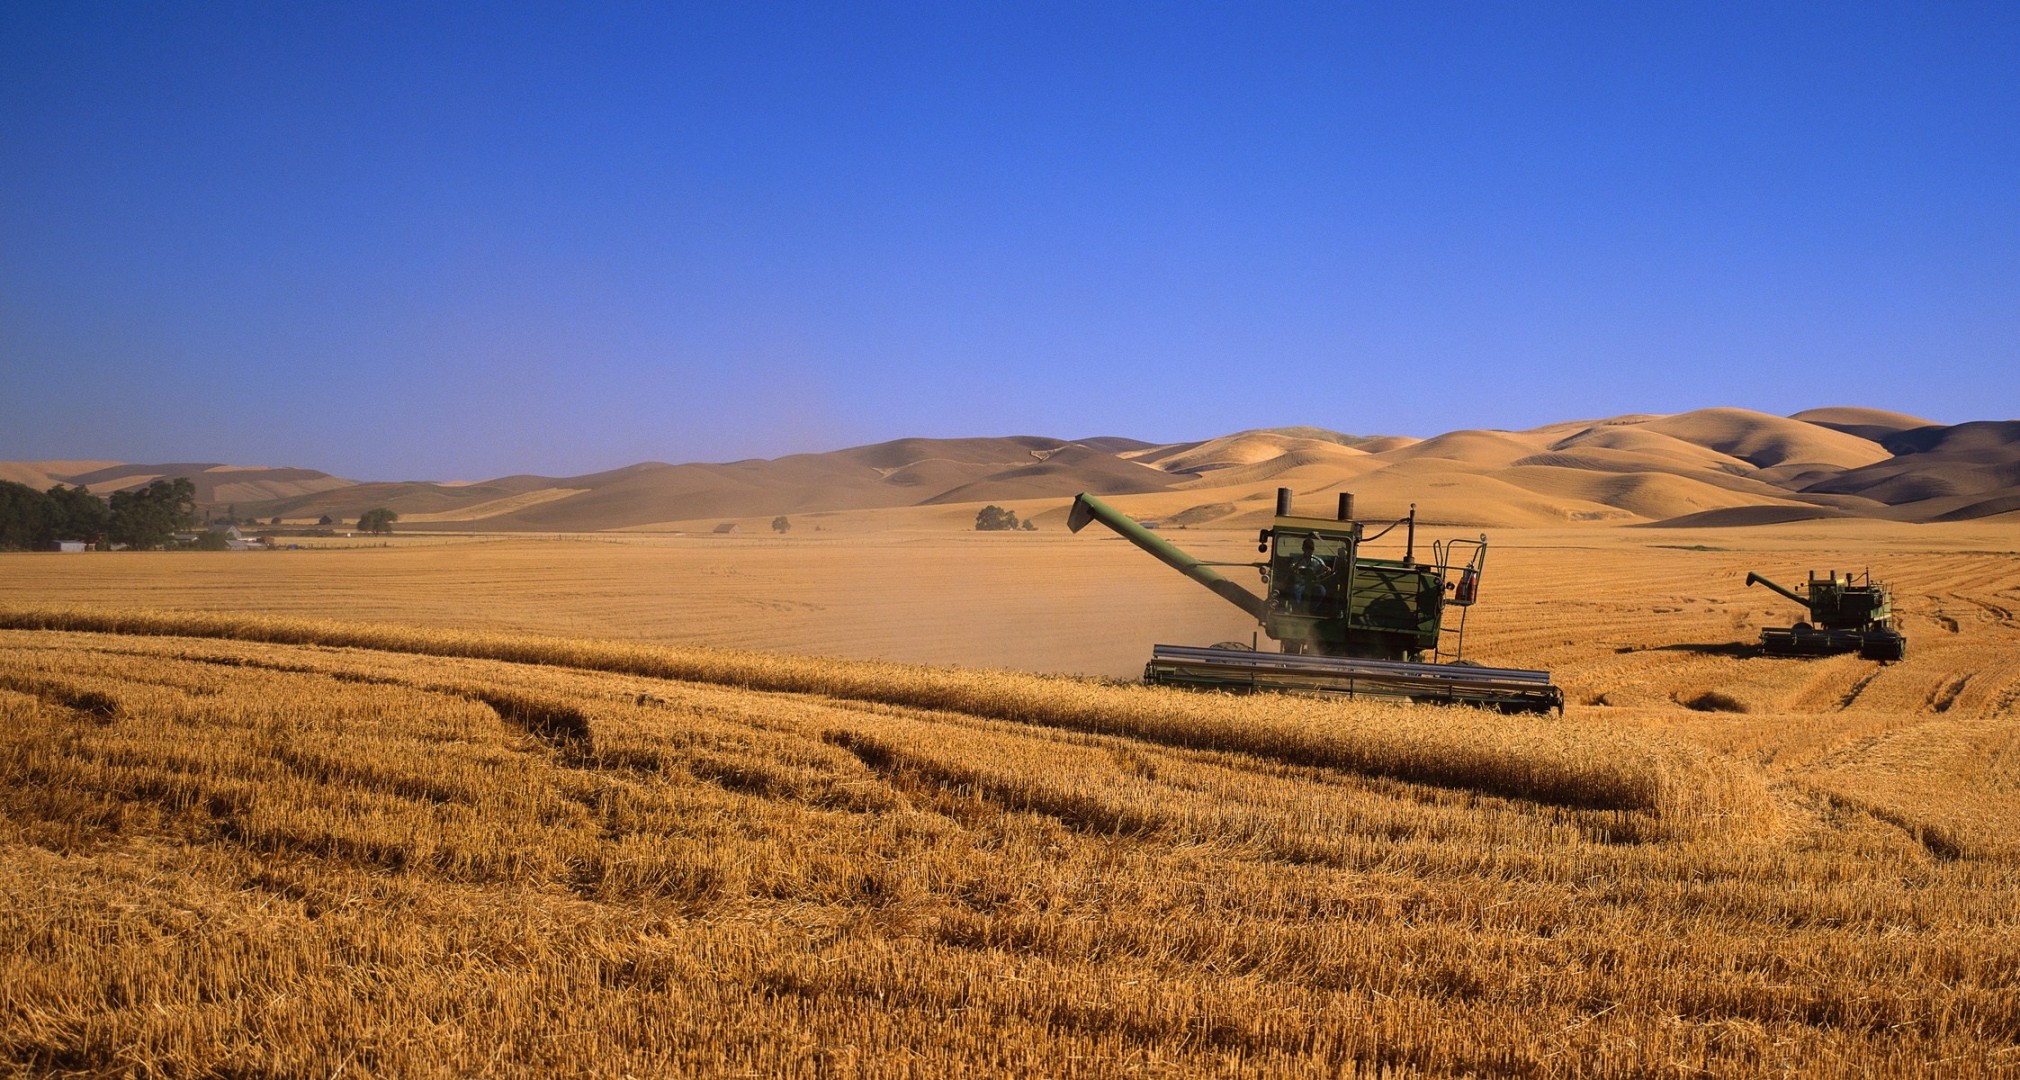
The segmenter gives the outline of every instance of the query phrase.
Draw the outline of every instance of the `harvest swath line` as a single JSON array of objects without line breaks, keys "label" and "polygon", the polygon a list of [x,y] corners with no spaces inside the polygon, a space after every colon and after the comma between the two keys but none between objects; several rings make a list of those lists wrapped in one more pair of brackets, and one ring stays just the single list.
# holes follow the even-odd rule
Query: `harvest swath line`
[{"label": "harvest swath line", "polygon": [[[1081,680],[998,673],[965,673],[891,664],[518,635],[445,631],[334,622],[162,612],[109,613],[28,609],[0,611],[0,629],[65,630],[133,635],[209,637],[258,642],[356,648],[621,673],[771,692],[799,693],[933,709],[1106,734],[1123,734],[1194,749],[1239,751],[1313,765],[1590,808],[1653,811],[1680,826],[1688,818],[1724,819],[1731,807],[1697,807],[1700,767],[1686,748],[1630,737],[1617,740],[1608,757],[1592,753],[1591,737],[1568,743],[1556,725],[1540,720],[1511,721],[1468,711],[1434,721],[1388,709],[1341,710],[1300,699],[1263,698],[1240,709],[1240,724],[1228,723],[1230,704],[1223,699]],[[1315,725],[1314,716],[1356,716],[1361,731]]]},{"label": "harvest swath line", "polygon": [[[1203,696],[1074,680],[601,642],[240,617],[17,611],[0,617],[0,1060],[21,1071],[457,1075],[488,1071],[661,1074],[1070,1076],[1436,1073],[1513,1076],[2000,1074],[2020,1057],[2015,862],[1848,793],[1827,798],[1700,747],[1586,724],[1384,704]],[[1996,740],[2011,726],[1985,716],[1978,737]]]}]

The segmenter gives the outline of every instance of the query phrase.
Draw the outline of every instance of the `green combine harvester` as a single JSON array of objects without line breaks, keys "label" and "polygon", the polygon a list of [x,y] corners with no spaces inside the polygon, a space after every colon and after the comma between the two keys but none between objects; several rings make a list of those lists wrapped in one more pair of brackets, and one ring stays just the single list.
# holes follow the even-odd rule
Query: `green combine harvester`
[{"label": "green combine harvester", "polygon": [[1857,652],[1865,659],[1897,662],[1905,657],[1906,637],[1892,626],[1891,590],[1884,584],[1873,583],[1869,570],[1857,579],[1848,572],[1842,576],[1835,569],[1822,574],[1811,570],[1806,587],[1807,597],[1749,571],[1745,585],[1761,584],[1809,609],[1810,619],[1786,628],[1764,628],[1759,646],[1764,654],[1782,656],[1815,656]]},{"label": "green combine harvester", "polygon": [[[1190,555],[1089,493],[1077,496],[1067,524],[1076,533],[1095,520],[1256,618],[1261,635],[1278,642],[1281,652],[1267,653],[1239,641],[1204,647],[1156,645],[1144,672],[1146,683],[1228,691],[1277,690],[1479,705],[1509,712],[1563,711],[1563,698],[1547,672],[1483,667],[1461,659],[1466,611],[1477,601],[1487,538],[1433,543],[1430,563],[1414,559],[1416,511],[1370,535],[1352,513],[1352,494],[1341,493],[1336,519],[1294,516],[1290,489],[1279,489],[1273,525],[1260,531],[1258,551],[1267,557],[1254,563],[1209,563]],[[1399,527],[1406,528],[1402,559],[1371,558],[1362,548]],[[1259,569],[1265,590],[1261,596],[1219,574],[1214,566],[1244,566]]]}]

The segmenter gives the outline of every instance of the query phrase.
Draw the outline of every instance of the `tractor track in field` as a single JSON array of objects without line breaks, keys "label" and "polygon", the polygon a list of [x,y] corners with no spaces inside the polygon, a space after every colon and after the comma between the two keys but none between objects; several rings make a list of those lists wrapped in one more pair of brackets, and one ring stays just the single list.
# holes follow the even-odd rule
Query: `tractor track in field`
[{"label": "tractor track in field", "polygon": [[1896,617],[1898,621],[1904,621],[1909,618],[1926,619],[1936,624],[1943,631],[1950,634],[1957,634],[1961,632],[1961,622],[1947,610],[1950,606],[1945,596],[1938,594],[1922,594],[1920,598],[1922,602],[1898,613]]},{"label": "tractor track in field", "polygon": [[1841,697],[1838,707],[1840,712],[1849,709],[1863,693],[1872,681],[1884,670],[1884,666],[1876,664],[1873,669],[1858,679]]},{"label": "tractor track in field", "polygon": [[1951,597],[1991,615],[1994,621],[2004,627],[2011,628],[2015,626],[2014,612],[2002,606],[1953,592]]},{"label": "tractor track in field", "polygon": [[0,688],[36,698],[50,705],[72,711],[99,721],[109,720],[117,714],[119,706],[116,699],[104,693],[75,686],[63,679],[8,674],[0,677]]},{"label": "tractor track in field", "polygon": [[1932,690],[1927,700],[1928,709],[1932,712],[1940,714],[1951,710],[1958,698],[1974,677],[1972,673],[1946,678]]}]

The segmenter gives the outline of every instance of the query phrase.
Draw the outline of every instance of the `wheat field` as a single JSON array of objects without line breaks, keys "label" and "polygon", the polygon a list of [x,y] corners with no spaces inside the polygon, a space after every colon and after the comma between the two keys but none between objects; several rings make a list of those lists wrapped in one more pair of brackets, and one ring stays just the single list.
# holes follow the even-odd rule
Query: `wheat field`
[{"label": "wheat field", "polygon": [[[1563,718],[1299,698],[1198,695],[1126,684],[1148,641],[1225,638],[1220,602],[1119,544],[919,537],[774,544],[531,541],[234,556],[0,556],[0,1058],[13,1072],[157,1075],[1013,1075],[2020,1076],[2020,583],[1997,530],[1875,532],[1534,533],[1497,548],[1467,649],[1484,659],[1553,668],[1571,703]],[[1788,582],[1831,559],[1893,579],[1911,642],[1907,662],[1752,659],[1734,645],[1792,619],[1775,596],[1735,586],[1749,568]],[[1234,556],[1239,536],[1197,540]]]}]

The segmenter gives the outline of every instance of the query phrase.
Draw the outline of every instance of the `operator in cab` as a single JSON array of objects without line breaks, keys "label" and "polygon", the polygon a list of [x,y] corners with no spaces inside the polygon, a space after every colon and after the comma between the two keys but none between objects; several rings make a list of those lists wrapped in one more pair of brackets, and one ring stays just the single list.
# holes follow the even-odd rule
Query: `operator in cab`
[{"label": "operator in cab", "polygon": [[1293,578],[1291,596],[1293,606],[1308,612],[1328,597],[1326,581],[1332,574],[1332,569],[1325,560],[1316,554],[1314,538],[1307,536],[1303,541],[1300,555],[1291,562]]}]

